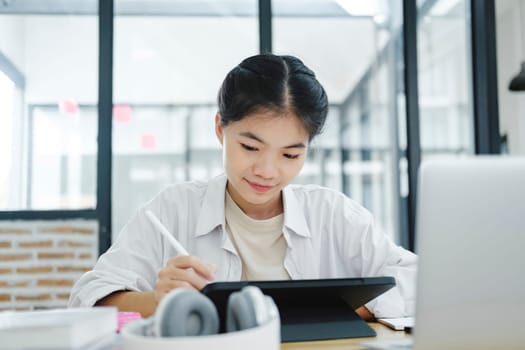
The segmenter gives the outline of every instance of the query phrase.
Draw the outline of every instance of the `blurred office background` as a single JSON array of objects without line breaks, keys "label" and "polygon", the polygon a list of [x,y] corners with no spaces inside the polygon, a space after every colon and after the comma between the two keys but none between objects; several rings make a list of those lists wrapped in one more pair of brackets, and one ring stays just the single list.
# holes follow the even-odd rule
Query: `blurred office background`
[{"label": "blurred office background", "polygon": [[433,157],[457,157],[480,153],[525,154],[525,102],[523,93],[508,91],[508,83],[520,70],[521,61],[525,60],[525,4],[520,0],[251,0],[113,0],[1,0],[0,11],[0,308],[64,305],[73,280],[90,268],[138,207],[170,183],[209,178],[222,172],[221,151],[213,130],[217,91],[226,73],[244,58],[261,52],[298,55],[317,75],[329,95],[330,111],[325,132],[314,141],[305,166],[297,182],[318,184],[339,189],[372,211],[379,226],[399,244],[414,249],[414,207],[417,167],[422,159]]}]

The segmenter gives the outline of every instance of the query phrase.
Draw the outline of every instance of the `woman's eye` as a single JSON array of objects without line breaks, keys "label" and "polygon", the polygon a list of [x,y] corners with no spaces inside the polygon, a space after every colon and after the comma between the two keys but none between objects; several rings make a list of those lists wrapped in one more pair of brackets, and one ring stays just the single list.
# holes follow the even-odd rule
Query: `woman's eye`
[{"label": "woman's eye", "polygon": [[245,149],[249,151],[257,151],[257,148],[241,143],[241,146]]},{"label": "woman's eye", "polygon": [[285,157],[289,159],[297,159],[299,156],[299,154],[284,154],[284,158]]}]

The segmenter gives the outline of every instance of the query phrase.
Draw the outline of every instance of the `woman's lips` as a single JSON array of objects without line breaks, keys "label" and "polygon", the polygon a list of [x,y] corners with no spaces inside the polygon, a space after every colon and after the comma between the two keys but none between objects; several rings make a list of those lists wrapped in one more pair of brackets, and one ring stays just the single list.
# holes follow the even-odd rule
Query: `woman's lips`
[{"label": "woman's lips", "polygon": [[246,180],[249,185],[256,191],[262,193],[269,191],[273,186],[268,186],[262,185],[252,182],[251,182],[248,180]]}]

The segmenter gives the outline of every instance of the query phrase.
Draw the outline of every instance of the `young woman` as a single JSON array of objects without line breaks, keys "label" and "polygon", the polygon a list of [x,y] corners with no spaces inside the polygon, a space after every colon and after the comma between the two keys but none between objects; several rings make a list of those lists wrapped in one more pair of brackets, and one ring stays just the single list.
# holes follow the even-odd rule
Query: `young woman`
[{"label": "young woman", "polygon": [[[372,216],[367,210],[340,192],[314,185],[289,185],[304,165],[310,142],[322,129],[327,115],[328,105],[326,93],[311,70],[295,57],[264,54],[245,59],[226,76],[218,95],[219,110],[215,118],[216,135],[222,146],[225,174],[204,182],[200,181],[177,184],[167,188],[140,209],[123,229],[110,249],[100,257],[93,270],[81,277],[72,290],[69,306],[114,305],[125,311],[138,311],[147,316],[153,313],[159,300],[170,290],[181,287],[201,288],[211,281],[336,278],[348,277],[391,276],[396,278],[398,286],[357,310],[362,318],[404,316],[413,314],[415,293],[416,256],[393,243],[389,238],[374,227]],[[188,251],[191,256],[178,256],[174,248],[153,226],[144,213],[150,209]]]}]

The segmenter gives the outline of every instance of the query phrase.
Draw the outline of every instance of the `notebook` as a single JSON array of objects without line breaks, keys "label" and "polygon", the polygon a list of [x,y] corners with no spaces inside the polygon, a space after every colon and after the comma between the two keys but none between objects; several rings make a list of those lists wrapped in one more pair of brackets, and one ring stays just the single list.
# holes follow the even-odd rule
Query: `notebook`
[{"label": "notebook", "polygon": [[117,324],[117,309],[112,307],[98,307],[94,308],[83,308],[28,311],[8,311],[0,313],[0,336],[2,349],[51,349],[55,350],[66,349],[82,349],[91,348],[95,344],[100,345],[114,341]]},{"label": "notebook", "polygon": [[[416,252],[419,256],[415,326],[413,332],[414,350],[466,349],[525,349],[525,272],[525,255],[522,251],[525,247],[525,157],[478,156],[474,157],[431,161],[421,164],[417,216]],[[384,342],[369,342],[367,346],[378,349],[386,348]],[[407,348],[406,339],[403,344],[392,348]]]}]

